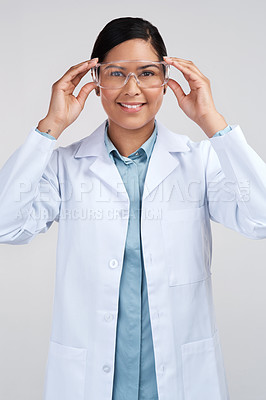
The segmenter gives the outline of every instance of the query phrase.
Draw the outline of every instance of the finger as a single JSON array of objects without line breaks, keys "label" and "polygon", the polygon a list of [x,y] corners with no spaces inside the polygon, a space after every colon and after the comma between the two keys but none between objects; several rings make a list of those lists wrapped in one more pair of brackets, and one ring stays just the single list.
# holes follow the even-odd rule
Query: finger
[{"label": "finger", "polygon": [[192,62],[192,61],[179,58],[175,57],[168,57],[169,59],[178,61],[193,65],[195,64]]},{"label": "finger", "polygon": [[76,87],[84,76],[88,73],[90,69],[88,65],[86,69],[85,67],[85,70],[79,73],[72,81],[73,85]]},{"label": "finger", "polygon": [[178,101],[178,104],[182,104],[181,103],[186,96],[186,95],[181,87],[175,80],[171,79],[169,79],[167,83],[168,85],[173,91]]},{"label": "finger", "polygon": [[98,59],[97,57],[96,59],[90,60],[77,65],[77,66],[72,67],[65,73],[61,79],[65,82],[67,83],[71,81],[79,74],[90,69],[91,68],[97,63]]},{"label": "finger", "polygon": [[82,66],[84,64],[88,64],[96,62],[98,62],[98,58],[94,58],[94,59],[84,61],[71,67],[67,72],[79,67],[80,66]]},{"label": "finger", "polygon": [[166,62],[170,61],[169,62],[171,65],[171,61],[178,63],[178,65],[182,65],[187,67],[188,68],[197,72],[202,78],[207,79],[205,75],[202,74],[202,73],[196,66],[192,61],[186,60],[180,58],[172,57],[165,57],[167,58]]},{"label": "finger", "polygon": [[187,81],[195,82],[198,81],[203,78],[198,74],[199,73],[190,67],[179,62],[172,60],[170,64],[174,66],[182,72]]},{"label": "finger", "polygon": [[194,62],[188,61],[178,60],[180,61],[176,61],[180,64],[178,65],[183,65],[189,69],[196,72],[197,74],[198,72],[198,75],[204,79],[207,79],[207,77],[199,70],[195,64],[192,63]]},{"label": "finger", "polygon": [[86,84],[81,88],[81,89],[77,97],[76,98],[77,100],[80,104],[82,108],[83,108],[87,98],[91,91],[97,87],[97,84],[94,82],[90,82]]}]

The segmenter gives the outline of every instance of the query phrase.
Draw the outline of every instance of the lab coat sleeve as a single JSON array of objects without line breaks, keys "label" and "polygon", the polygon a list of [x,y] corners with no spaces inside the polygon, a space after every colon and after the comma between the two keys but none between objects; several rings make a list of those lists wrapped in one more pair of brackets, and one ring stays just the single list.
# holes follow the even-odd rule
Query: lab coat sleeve
[{"label": "lab coat sleeve", "polygon": [[205,141],[203,148],[205,165],[206,193],[210,219],[238,232],[247,237],[253,239],[261,239],[266,238],[266,164],[248,143],[239,125],[232,125],[232,130],[225,135],[218,137],[213,137]]},{"label": "lab coat sleeve", "polygon": [[17,244],[25,244],[31,241],[37,234],[46,232],[54,221],[58,219],[61,204],[60,191],[57,172],[58,166],[58,150],[54,149],[56,141],[51,140],[37,133],[34,126],[29,133],[25,141],[9,158],[0,170],[0,243]]}]

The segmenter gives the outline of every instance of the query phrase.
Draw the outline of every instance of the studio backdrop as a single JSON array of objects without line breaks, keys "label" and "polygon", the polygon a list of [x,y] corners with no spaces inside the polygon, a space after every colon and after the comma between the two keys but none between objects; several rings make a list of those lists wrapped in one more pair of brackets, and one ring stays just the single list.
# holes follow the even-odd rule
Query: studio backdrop
[{"label": "studio backdrop", "polygon": [[[90,58],[92,47],[99,32],[109,20],[124,16],[142,17],[157,26],[165,42],[169,56],[191,60],[210,81],[216,108],[230,125],[239,124],[249,145],[266,161],[265,110],[266,70],[265,39],[266,35],[265,15],[266,5],[260,1],[195,1],[133,2],[104,1],[98,3],[82,0],[77,3],[67,0],[10,2],[2,0],[0,7],[1,57],[1,92],[0,169],[17,148],[24,143],[30,130],[47,114],[52,86],[70,67]],[[46,234],[38,235],[30,244],[18,246],[1,244],[0,252],[0,398],[7,400],[27,399],[32,400],[41,399],[43,388],[51,324],[56,266],[56,246],[58,225],[55,221]],[[265,286],[266,276],[265,262],[266,241],[250,239],[217,223],[212,222],[213,243],[212,272],[214,300],[231,400],[265,400],[266,386],[265,380],[266,360],[265,332],[266,328],[265,310],[266,298]],[[55,146],[66,146],[89,135],[107,118],[100,101],[93,91],[89,96],[82,112],[77,120],[63,132]],[[157,117],[171,131],[189,136],[194,142],[208,139],[205,133],[180,110],[173,92],[169,87]],[[173,76],[188,94],[188,85],[181,73],[173,70]],[[75,90],[76,95],[84,83],[91,80],[89,74]]]}]

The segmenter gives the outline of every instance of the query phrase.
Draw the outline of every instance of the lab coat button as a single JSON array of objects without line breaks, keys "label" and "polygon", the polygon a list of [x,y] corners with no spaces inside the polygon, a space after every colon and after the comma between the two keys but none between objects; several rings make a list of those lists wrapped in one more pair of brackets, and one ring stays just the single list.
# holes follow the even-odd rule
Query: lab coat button
[{"label": "lab coat button", "polygon": [[118,266],[118,261],[115,259],[111,259],[109,263],[110,268],[117,268]]},{"label": "lab coat button", "polygon": [[108,322],[112,321],[114,317],[113,316],[112,314],[108,313],[106,313],[104,317],[107,322]]},{"label": "lab coat button", "polygon": [[108,365],[104,365],[103,367],[103,371],[107,373],[111,372],[110,371],[110,366]]}]

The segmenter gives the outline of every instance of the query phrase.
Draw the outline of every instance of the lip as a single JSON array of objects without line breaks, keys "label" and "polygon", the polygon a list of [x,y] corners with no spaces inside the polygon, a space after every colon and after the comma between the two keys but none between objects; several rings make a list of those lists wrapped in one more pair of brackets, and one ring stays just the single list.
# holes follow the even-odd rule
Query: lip
[{"label": "lip", "polygon": [[135,105],[141,104],[139,105],[141,106],[134,108],[128,108],[124,107],[119,103],[117,103],[121,109],[122,110],[127,113],[134,113],[139,112],[143,108],[146,103],[135,102],[133,103],[134,102],[130,103],[126,102],[122,104]]},{"label": "lip", "polygon": [[122,103],[128,105],[132,105],[145,104],[145,102],[124,102],[122,101],[117,103],[120,104]]}]

